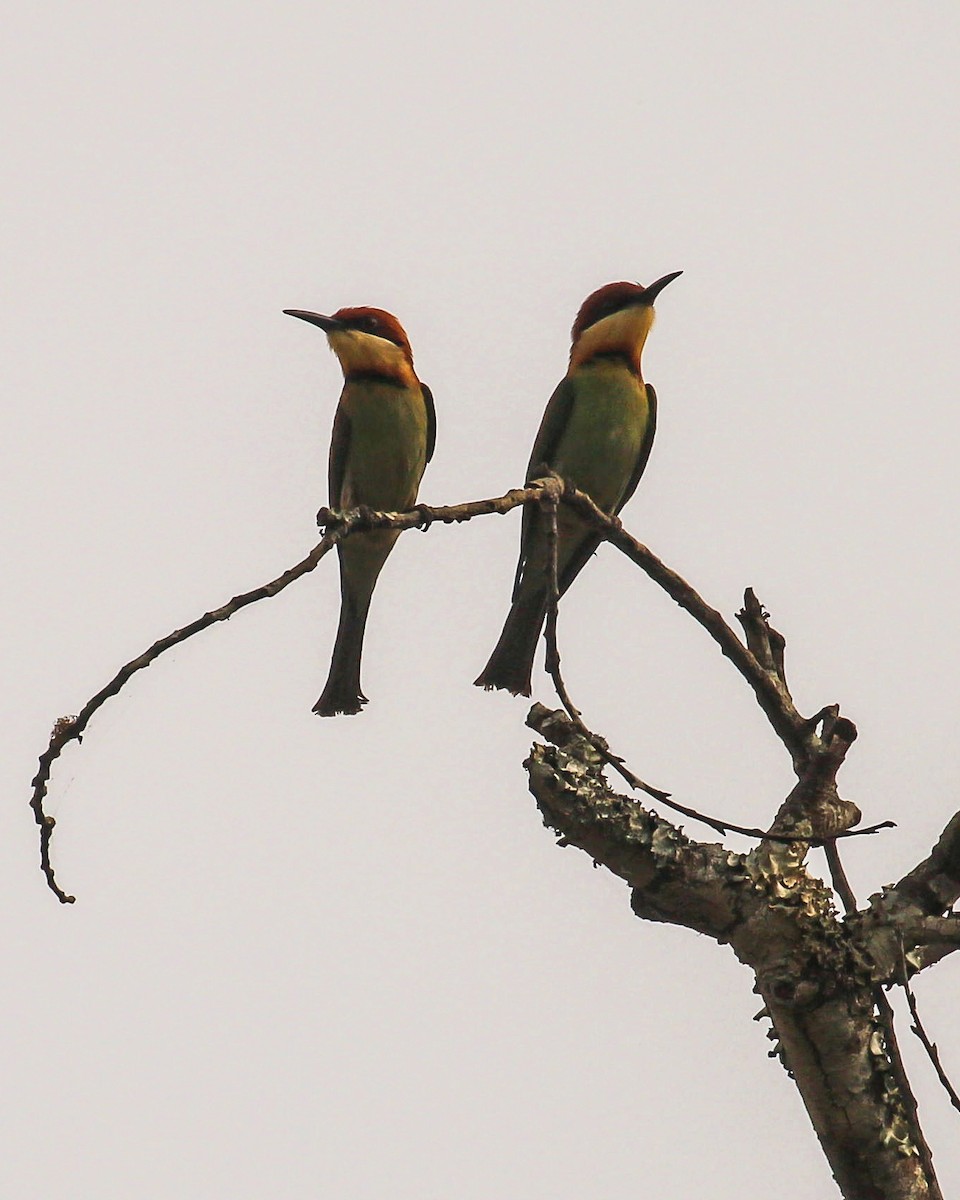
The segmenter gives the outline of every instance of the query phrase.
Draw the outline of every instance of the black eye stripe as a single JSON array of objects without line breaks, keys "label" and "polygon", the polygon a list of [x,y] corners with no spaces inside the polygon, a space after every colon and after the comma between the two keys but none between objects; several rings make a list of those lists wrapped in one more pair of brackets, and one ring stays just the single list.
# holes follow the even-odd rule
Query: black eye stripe
[{"label": "black eye stripe", "polygon": [[584,326],[585,329],[614,314],[630,306],[630,299],[618,298],[610,298],[600,305],[591,316],[590,320],[588,325]]},{"label": "black eye stripe", "polygon": [[597,320],[602,319],[619,311],[626,306],[628,302],[624,302],[622,299],[618,300],[612,299],[603,305],[601,310],[598,315]]},{"label": "black eye stripe", "polygon": [[393,324],[393,320],[389,314],[381,315],[375,312],[346,312],[344,316],[339,318],[343,323],[342,328],[385,340],[409,352],[409,346],[403,330]]}]

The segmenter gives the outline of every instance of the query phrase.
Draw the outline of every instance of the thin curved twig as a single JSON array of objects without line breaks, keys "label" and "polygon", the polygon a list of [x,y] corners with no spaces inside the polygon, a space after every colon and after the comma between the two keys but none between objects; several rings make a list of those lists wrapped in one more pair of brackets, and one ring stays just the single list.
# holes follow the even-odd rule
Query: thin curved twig
[{"label": "thin curved twig", "polygon": [[[558,505],[560,497],[554,489],[543,491],[540,501],[547,513],[547,566],[547,609],[545,625],[546,655],[546,668],[551,677],[560,700],[575,727],[594,747],[607,763],[615,768],[633,787],[670,806],[669,793],[648,784],[627,769],[623,761],[610,753],[605,741],[589,729],[583,721],[580,710],[573,704],[563,679],[557,637],[557,627],[559,600],[558,567]],[[563,481],[558,479],[559,487],[563,488]]]},{"label": "thin curved twig", "polygon": [[[568,492],[562,480],[556,476],[556,487],[545,486],[537,498],[547,513],[546,545],[547,607],[544,636],[546,643],[545,667],[551,678],[558,696],[571,721],[597,752],[634,790],[642,791],[674,811],[706,825],[722,836],[731,832],[754,838],[783,843],[805,842],[813,846],[825,845],[829,860],[833,849],[833,858],[839,867],[839,859],[834,844],[835,838],[819,839],[799,834],[777,833],[739,825],[704,813],[673,800],[670,793],[649,785],[626,766],[625,759],[611,751],[605,739],[591,730],[583,721],[581,712],[573,703],[562,674],[557,635],[559,601],[558,562],[558,503]],[[896,825],[891,821],[885,821],[869,827],[839,832],[836,837],[865,836]],[[721,616],[715,614],[728,630]]]},{"label": "thin curved twig", "polygon": [[104,688],[91,697],[76,716],[61,717],[54,726],[48,747],[40,757],[38,772],[32,781],[33,791],[31,805],[41,832],[41,866],[50,887],[63,903],[75,903],[75,897],[64,892],[57,883],[50,858],[50,840],[56,823],[54,818],[44,812],[43,805],[53,764],[68,744],[75,740],[79,742],[91,718],[109,698],[116,695],[134,674],[148,667],[167,650],[216,623],[228,619],[243,608],[261,599],[277,594],[297,579],[313,570],[334,543],[334,539],[325,537],[303,560],[269,583],[232,598],[227,604],[206,613],[192,622],[156,641],[141,654],[124,665]]},{"label": "thin curved twig", "polygon": [[[167,650],[255,602],[273,596],[316,567],[327,552],[342,539],[370,529],[428,529],[433,523],[454,524],[485,515],[504,514],[547,493],[574,506],[607,539],[631,559],[706,629],[752,687],[764,711],[797,763],[819,748],[815,718],[805,721],[794,707],[790,695],[775,673],[764,669],[749,647],[744,645],[718,611],[710,608],[687,582],[623,529],[620,519],[603,513],[584,492],[568,487],[560,478],[554,477],[535,480],[496,497],[448,506],[419,505],[402,513],[376,512],[363,508],[339,514],[321,508],[317,521],[325,530],[323,538],[302,561],[268,583],[246,592],[153,643],[148,649],[124,665],[104,688],[91,697],[76,716],[62,717],[56,722],[32,783],[31,807],[40,830],[41,868],[52,891],[65,904],[76,900],[58,886],[50,856],[50,843],[56,822],[42,808],[53,765],[70,742],[79,741],[91,718],[109,697],[116,695],[132,676],[150,665]],[[669,799],[667,794],[646,784],[607,749],[601,749],[602,740],[584,727],[595,747],[632,787],[642,790],[686,816],[703,822],[720,833],[735,832],[751,837],[772,837],[767,832],[714,819]],[[895,825],[889,820],[867,828],[844,831],[837,836],[864,836]],[[552,618],[553,641],[556,645],[556,611]],[[805,840],[786,834],[777,841]],[[567,695],[568,711],[575,711]]]},{"label": "thin curved twig", "polygon": [[565,493],[565,499],[583,515],[589,517],[605,538],[645,572],[649,577],[706,630],[750,686],[770,723],[792,756],[795,766],[802,766],[819,745],[815,725],[803,718],[796,708],[785,685],[772,669],[766,669],[749,647],[743,643],[719,611],[709,606],[688,582],[624,529],[619,517],[608,515],[598,508],[589,496],[579,491]]},{"label": "thin curved twig", "polygon": [[422,505],[402,513],[379,513],[360,508],[346,513],[335,513],[323,508],[318,515],[318,523],[326,529],[322,540],[298,563],[270,582],[234,597],[226,603],[156,641],[142,653],[122,666],[112,679],[86,702],[78,714],[60,717],[55,723],[46,750],[39,756],[39,768],[31,783],[33,790],[30,805],[40,832],[40,853],[41,869],[50,888],[62,903],[74,904],[75,897],[65,892],[57,883],[51,859],[50,845],[56,822],[43,808],[53,765],[71,741],[80,742],[90,720],[109,698],[118,694],[132,676],[149,666],[165,652],[214,624],[228,619],[243,608],[262,599],[272,597],[312,570],[337,542],[356,533],[375,528],[427,528],[434,522],[449,524],[469,520],[476,516],[505,513],[538,495],[542,487],[536,483],[521,489],[513,489],[501,496],[452,506],[429,507]]},{"label": "thin curved twig", "polygon": [[845,913],[850,914],[857,910],[857,904],[856,899],[843,867],[834,838],[824,841],[824,848],[834,890],[840,898],[844,908]]},{"label": "thin curved twig", "polygon": [[909,982],[909,974],[902,935],[899,939],[900,957],[899,971],[900,975],[899,981],[906,996],[913,1023],[910,1029],[921,1042],[929,1058],[944,1089],[947,1093],[954,1108],[960,1111],[960,1099],[942,1065],[936,1044],[929,1038],[921,1020],[914,995]]}]

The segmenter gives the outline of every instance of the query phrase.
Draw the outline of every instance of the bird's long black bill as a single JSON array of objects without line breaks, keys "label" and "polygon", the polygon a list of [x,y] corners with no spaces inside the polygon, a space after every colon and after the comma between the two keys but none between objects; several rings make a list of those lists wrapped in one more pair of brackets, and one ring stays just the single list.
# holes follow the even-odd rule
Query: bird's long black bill
[{"label": "bird's long black bill", "polygon": [[661,291],[671,282],[681,275],[684,271],[680,270],[668,274],[660,278],[646,288],[643,295],[643,302],[652,305],[654,301]]},{"label": "bird's long black bill", "polygon": [[285,315],[290,315],[308,322],[319,327],[327,333],[337,331],[343,327],[342,322],[336,318],[304,310],[283,310]]}]

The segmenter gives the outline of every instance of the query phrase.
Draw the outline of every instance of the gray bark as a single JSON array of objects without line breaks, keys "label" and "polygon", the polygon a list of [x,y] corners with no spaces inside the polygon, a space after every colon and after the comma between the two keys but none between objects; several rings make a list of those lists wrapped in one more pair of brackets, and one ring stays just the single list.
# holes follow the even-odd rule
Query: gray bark
[{"label": "gray bark", "polygon": [[[862,909],[841,918],[829,888],[806,871],[807,841],[766,841],[745,855],[716,844],[695,841],[630,797],[613,792],[603,776],[604,756],[564,713],[534,705],[527,722],[548,741],[534,746],[526,765],[531,789],[545,822],[565,845],[576,845],[631,886],[633,910],[640,919],[683,925],[728,946],[753,973],[780,1059],[798,1089],[841,1192],[849,1200],[917,1200],[941,1196],[910,1092],[891,1046],[891,1029],[878,1001],[879,989],[897,980],[903,951],[909,959],[930,945],[960,944],[954,918],[934,915],[960,887],[955,874],[960,823],[955,817],[929,859]],[[836,789],[831,770],[820,769],[815,782],[801,780],[782,806],[771,832],[782,834],[787,828],[816,837],[852,816],[839,799],[830,812]],[[844,755],[834,746],[831,758],[838,766]]]}]

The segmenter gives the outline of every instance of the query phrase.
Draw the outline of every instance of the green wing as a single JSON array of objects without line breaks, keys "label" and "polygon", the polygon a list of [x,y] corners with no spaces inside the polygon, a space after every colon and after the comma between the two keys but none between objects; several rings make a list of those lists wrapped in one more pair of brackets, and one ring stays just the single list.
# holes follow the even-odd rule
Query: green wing
[{"label": "green wing", "polygon": [[[536,436],[526,472],[525,483],[537,477],[540,468],[553,466],[557,448],[567,427],[574,398],[574,386],[566,376],[558,385],[548,401]],[[533,506],[526,504],[522,516],[520,551],[515,575],[512,600],[517,598],[524,565],[529,552],[536,513]]]},{"label": "green wing", "polygon": [[430,463],[435,449],[437,427],[435,406],[432,391],[427,385],[422,383],[420,385],[426,409],[427,420],[426,439],[426,462]]},{"label": "green wing", "polygon": [[351,438],[350,420],[341,396],[341,401],[336,411],[331,438],[328,465],[329,505],[334,510],[340,509],[342,492]]},{"label": "green wing", "polygon": [[[648,402],[648,420],[635,465],[623,495],[614,512],[619,512],[635,492],[647,464],[651,451],[656,429],[657,411],[657,397],[653,385],[645,384]],[[565,592],[598,548],[602,539],[596,534],[589,534],[574,551],[561,574],[558,583],[561,596]]]},{"label": "green wing", "polygon": [[547,403],[533,447],[527,469],[526,482],[536,477],[536,468],[544,466],[552,467],[557,448],[567,426],[574,399],[574,387],[570,379],[565,377],[557,387]]},{"label": "green wing", "polygon": [[656,430],[657,414],[657,395],[652,385],[645,384],[648,401],[648,419],[643,441],[641,445],[633,472],[622,497],[615,510],[618,513],[632,496],[636,489],[649,459]]}]

